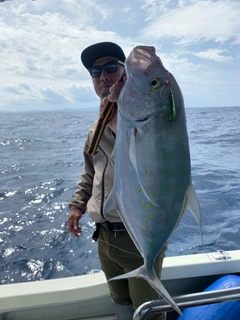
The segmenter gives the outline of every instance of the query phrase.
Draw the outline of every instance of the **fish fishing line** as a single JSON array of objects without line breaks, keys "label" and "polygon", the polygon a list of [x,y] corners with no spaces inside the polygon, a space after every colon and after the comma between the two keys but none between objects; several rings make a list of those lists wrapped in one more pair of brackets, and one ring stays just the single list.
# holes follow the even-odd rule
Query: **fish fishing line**
[{"label": "fish fishing line", "polygon": [[134,252],[131,252],[123,249],[119,247],[109,243],[110,242],[106,242],[108,241],[98,239],[98,241],[105,243],[112,247],[116,249],[118,249],[126,253],[138,256],[138,257],[142,257],[141,255]]}]

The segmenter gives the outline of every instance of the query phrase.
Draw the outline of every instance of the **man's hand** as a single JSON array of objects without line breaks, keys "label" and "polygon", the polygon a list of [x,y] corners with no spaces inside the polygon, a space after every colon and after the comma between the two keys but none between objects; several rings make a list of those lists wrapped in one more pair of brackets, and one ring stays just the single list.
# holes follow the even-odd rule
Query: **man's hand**
[{"label": "man's hand", "polygon": [[[100,110],[102,111],[103,108],[107,102],[108,101],[113,102],[117,102],[119,97],[119,95],[124,84],[124,82],[117,82],[109,89],[110,93],[108,96],[109,97],[104,97],[101,102]],[[114,113],[111,119],[109,120],[107,125],[116,133],[117,114],[117,109],[115,104],[115,108]]]},{"label": "man's hand", "polygon": [[126,81],[126,77],[125,77],[123,82],[117,82],[110,87],[109,91],[109,95],[107,97],[105,96],[101,101],[100,108],[100,112],[108,101],[113,102],[117,102],[119,97],[119,95],[123,86],[125,81]]},{"label": "man's hand", "polygon": [[110,102],[117,102],[122,88],[124,84],[124,82],[119,82],[115,83],[111,88],[110,86],[109,92],[110,90],[110,95],[107,96],[109,97],[107,97]]},{"label": "man's hand", "polygon": [[70,233],[75,237],[79,237],[79,233],[83,232],[82,231],[82,229],[79,225],[79,220],[80,220],[82,216],[82,212],[80,209],[76,208],[72,208],[69,215],[67,223],[67,231]]}]

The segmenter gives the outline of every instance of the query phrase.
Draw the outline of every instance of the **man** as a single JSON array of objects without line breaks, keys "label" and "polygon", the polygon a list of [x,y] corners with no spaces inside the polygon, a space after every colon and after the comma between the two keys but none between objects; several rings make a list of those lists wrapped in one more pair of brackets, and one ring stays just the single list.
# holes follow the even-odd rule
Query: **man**
[{"label": "man", "polygon": [[[117,113],[115,109],[115,114],[109,122],[104,131],[99,144],[96,155],[89,155],[88,150],[97,122],[93,124],[88,133],[84,151],[84,169],[73,198],[69,203],[70,211],[67,225],[67,229],[73,236],[78,237],[82,230],[79,225],[79,221],[84,213],[88,211],[93,221],[96,223],[97,229],[93,236],[98,238],[98,252],[102,269],[104,272],[107,280],[115,276],[126,273],[135,269],[143,264],[143,260],[141,256],[127,232],[118,214],[115,210],[109,211],[104,219],[103,214],[103,210],[104,204],[113,186],[114,174],[114,163],[111,156],[114,146],[116,127],[116,117]],[[124,66],[125,56],[123,51],[117,44],[110,42],[101,42],[88,47],[82,52],[81,57],[82,62],[91,75],[95,91],[100,99],[100,112],[102,111],[107,100],[116,102],[124,82],[118,82],[124,70]],[[143,303],[154,299],[158,299],[158,295],[148,284],[145,280],[130,278],[132,279],[110,281],[108,284],[117,319],[122,320],[130,320],[133,316],[134,310]],[[159,277],[160,275],[165,250],[163,250],[157,259],[155,267]],[[163,314],[148,318],[161,320],[165,318]]]}]

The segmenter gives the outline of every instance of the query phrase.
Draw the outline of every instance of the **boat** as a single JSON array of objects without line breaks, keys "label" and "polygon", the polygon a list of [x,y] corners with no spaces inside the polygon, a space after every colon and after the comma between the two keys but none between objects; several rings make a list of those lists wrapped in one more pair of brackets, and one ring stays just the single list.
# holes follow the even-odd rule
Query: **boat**
[{"label": "boat", "polygon": [[[12,284],[4,284],[0,286],[0,320],[72,320],[115,320],[115,318],[106,280],[102,271],[97,273],[65,278],[29,282]],[[164,258],[161,280],[172,297],[187,296],[188,298],[197,293],[201,294],[203,290],[215,281],[225,275],[235,275],[240,276],[240,250],[236,250],[225,252],[221,250],[215,252],[169,257]],[[167,306],[167,320],[174,320],[178,318],[178,314]],[[227,300],[240,299],[239,295],[234,297]],[[240,287],[236,292],[240,295]],[[159,300],[163,305],[165,301]]]}]

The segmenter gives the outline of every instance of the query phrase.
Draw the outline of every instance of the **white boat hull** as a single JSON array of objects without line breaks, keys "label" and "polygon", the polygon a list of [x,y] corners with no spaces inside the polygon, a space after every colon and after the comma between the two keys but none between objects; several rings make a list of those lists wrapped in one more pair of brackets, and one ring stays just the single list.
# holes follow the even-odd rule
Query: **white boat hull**
[{"label": "white boat hull", "polygon": [[[106,281],[103,272],[73,277],[24,283],[10,284],[0,286],[0,320],[43,320],[98,319],[112,320],[115,319]],[[174,257],[167,257],[164,259],[162,275],[161,279],[165,287],[172,296],[176,296],[201,291],[220,277],[227,274],[240,274],[240,250],[229,251],[230,259],[216,260],[212,253],[191,255]]]}]

